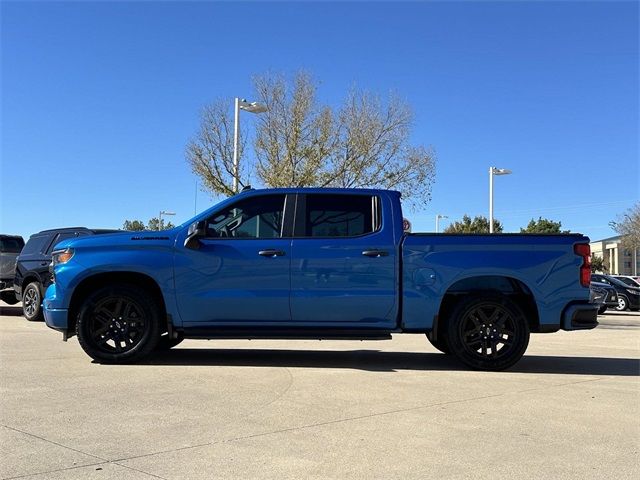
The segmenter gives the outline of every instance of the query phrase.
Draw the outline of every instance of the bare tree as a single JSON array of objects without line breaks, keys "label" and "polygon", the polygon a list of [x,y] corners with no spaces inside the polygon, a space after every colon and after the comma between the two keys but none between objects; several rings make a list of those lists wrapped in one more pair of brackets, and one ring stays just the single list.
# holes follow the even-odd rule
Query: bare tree
[{"label": "bare tree", "polygon": [[610,222],[610,226],[620,235],[622,236],[622,245],[627,249],[632,250],[636,248],[640,248],[640,202],[638,202],[621,215],[619,215],[617,221]]},{"label": "bare tree", "polygon": [[[199,130],[186,147],[186,158],[194,173],[200,177],[203,188],[215,193],[226,195],[233,195],[233,179],[234,175],[233,156],[234,129],[233,120],[233,114],[228,101],[220,100],[204,107],[201,112]],[[247,183],[246,166],[241,163],[239,174],[239,186],[243,186]],[[244,141],[239,141],[239,156],[242,156],[244,148]]]},{"label": "bare tree", "polygon": [[286,79],[279,75],[264,75],[253,78],[258,100],[266,105],[267,111],[259,117],[255,146],[258,163],[257,169],[259,177],[268,187],[290,187],[315,186],[321,184],[323,163],[334,148],[335,138],[333,114],[329,108],[318,105],[316,97],[316,85],[308,74],[301,72],[294,78],[292,86],[288,86]]},{"label": "bare tree", "polygon": [[429,201],[435,173],[435,155],[431,148],[420,146],[415,147],[408,144],[413,121],[413,114],[409,105],[397,96],[391,95],[388,101],[384,103],[376,96],[368,92],[352,89],[349,94],[346,101],[339,114],[337,150],[332,154],[330,166],[324,173],[326,186],[357,187],[378,187],[400,190],[405,198],[414,201]]},{"label": "bare tree", "polygon": [[[392,94],[385,102],[372,93],[352,88],[342,106],[336,109],[320,103],[317,96],[318,83],[306,72],[298,72],[290,82],[285,76],[268,74],[254,77],[257,100],[266,105],[267,111],[253,119],[256,123],[254,171],[261,182],[267,187],[375,187],[399,190],[411,205],[427,204],[431,197],[431,190],[435,177],[435,155],[431,147],[410,145],[409,141],[414,119],[409,103]],[[220,102],[204,109],[199,132],[187,147],[187,158],[194,172],[202,178],[205,188],[217,193],[232,194],[233,164],[233,127],[228,107]],[[245,158],[240,165],[250,168]]]}]

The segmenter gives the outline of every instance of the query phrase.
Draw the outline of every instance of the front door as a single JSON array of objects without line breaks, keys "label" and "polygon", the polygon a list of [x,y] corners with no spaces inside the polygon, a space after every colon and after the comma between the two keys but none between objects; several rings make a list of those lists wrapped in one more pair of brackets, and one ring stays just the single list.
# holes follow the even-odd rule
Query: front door
[{"label": "front door", "polygon": [[185,326],[206,325],[227,326],[261,326],[285,324],[290,322],[289,296],[290,292],[290,267],[291,239],[283,238],[286,194],[263,194],[246,196],[214,213],[206,220],[207,228],[206,238],[200,239],[200,249],[190,249],[179,245],[175,261],[176,296],[181,317]]}]

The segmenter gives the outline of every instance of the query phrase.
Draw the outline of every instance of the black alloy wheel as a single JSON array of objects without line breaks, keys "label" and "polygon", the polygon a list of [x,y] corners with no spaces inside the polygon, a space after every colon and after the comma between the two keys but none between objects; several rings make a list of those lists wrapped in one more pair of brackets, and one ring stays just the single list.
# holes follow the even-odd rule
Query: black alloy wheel
[{"label": "black alloy wheel", "polygon": [[147,292],[133,285],[121,285],[102,288],[87,298],[83,304],[78,318],[77,333],[79,342],[84,351],[95,360],[106,363],[125,363],[138,361],[145,357],[155,349],[159,339],[159,313],[157,307]]},{"label": "black alloy wheel", "polygon": [[30,282],[25,288],[22,294],[23,314],[28,321],[42,321],[44,317],[41,306],[42,302],[42,298],[40,286],[38,282]]},{"label": "black alloy wheel", "polygon": [[448,342],[452,352],[465,364],[475,369],[486,370],[502,370],[508,368],[517,362],[524,354],[528,345],[530,334],[527,320],[521,308],[507,297],[503,295],[492,293],[472,295],[461,301],[455,309],[448,323]]}]

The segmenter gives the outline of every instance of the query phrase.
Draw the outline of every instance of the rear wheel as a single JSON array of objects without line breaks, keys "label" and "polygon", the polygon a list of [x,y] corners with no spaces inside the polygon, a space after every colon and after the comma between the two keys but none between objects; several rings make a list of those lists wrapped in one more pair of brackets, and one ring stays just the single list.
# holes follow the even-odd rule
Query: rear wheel
[{"label": "rear wheel", "polygon": [[84,351],[96,361],[107,363],[126,363],[138,361],[149,355],[157,346],[159,339],[159,309],[147,292],[133,285],[106,286],[89,296],[82,304],[76,328],[79,342]]},{"label": "rear wheel", "polygon": [[43,315],[41,306],[42,304],[42,299],[41,288],[39,282],[30,282],[25,288],[22,293],[23,311],[25,318],[29,321],[43,321]]},{"label": "rear wheel", "polygon": [[488,293],[469,296],[458,304],[452,313],[448,325],[447,334],[449,346],[453,354],[465,364],[475,369],[496,371],[508,368],[516,363],[524,354],[528,345],[530,334],[528,323],[524,313],[520,307],[504,295]]},{"label": "rear wheel", "polygon": [[607,309],[607,307],[605,304],[598,309],[598,314],[601,315],[605,313]]},{"label": "rear wheel", "polygon": [[616,311],[625,311],[628,307],[628,300],[625,296],[619,295],[618,298],[618,304],[615,308]]}]

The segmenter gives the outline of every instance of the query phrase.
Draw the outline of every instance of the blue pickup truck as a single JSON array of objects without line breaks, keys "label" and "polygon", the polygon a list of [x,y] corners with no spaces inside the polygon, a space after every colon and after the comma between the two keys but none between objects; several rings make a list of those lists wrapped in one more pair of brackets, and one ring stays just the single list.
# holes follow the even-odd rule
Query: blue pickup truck
[{"label": "blue pickup truck", "polygon": [[413,234],[405,233],[399,192],[362,189],[277,189],[245,191],[225,200],[173,230],[154,232],[126,232],[66,240],[57,245],[52,264],[53,284],[47,289],[43,304],[47,326],[62,332],[65,340],[76,334],[83,350],[96,361],[118,363],[139,361],[156,351],[176,346],[182,339],[261,338],[292,339],[390,339],[394,333],[423,333],[436,348],[475,369],[498,370],[510,367],[524,355],[531,334],[595,328],[598,306],[589,303],[590,259],[589,238],[578,234],[554,235],[479,235]]}]

